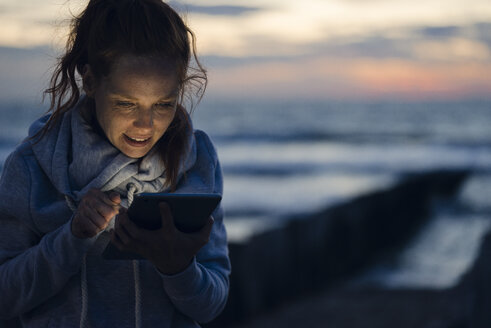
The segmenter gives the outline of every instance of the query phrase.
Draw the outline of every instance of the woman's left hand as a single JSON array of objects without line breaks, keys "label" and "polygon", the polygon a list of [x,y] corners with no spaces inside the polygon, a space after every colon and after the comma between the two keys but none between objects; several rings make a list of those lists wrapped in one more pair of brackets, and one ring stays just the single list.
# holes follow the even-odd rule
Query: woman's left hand
[{"label": "woman's left hand", "polygon": [[209,241],[211,231],[214,221],[211,216],[205,225],[200,231],[192,233],[184,233],[180,231],[175,227],[172,215],[169,206],[165,203],[159,203],[162,226],[157,230],[148,230],[139,227],[129,219],[126,209],[122,208],[116,218],[114,229],[111,236],[111,240],[119,250],[128,251],[139,254],[150,261],[164,274],[172,275],[183,271],[192,261],[197,252]]}]

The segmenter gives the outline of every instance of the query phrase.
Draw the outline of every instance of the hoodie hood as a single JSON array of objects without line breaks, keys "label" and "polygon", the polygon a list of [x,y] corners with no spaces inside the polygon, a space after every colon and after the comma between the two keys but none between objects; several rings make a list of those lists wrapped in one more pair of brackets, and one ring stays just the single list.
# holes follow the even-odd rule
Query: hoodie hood
[{"label": "hoodie hood", "polygon": [[[115,148],[110,142],[82,118],[81,111],[83,107],[88,105],[84,95],[73,109],[68,111],[46,135],[40,139],[31,139],[32,149],[39,164],[52,183],[59,192],[69,197],[77,203],[89,189],[94,188],[104,191],[114,190],[124,197],[127,191],[127,187],[131,182],[136,188],[136,193],[147,192],[162,192],[169,189],[164,187],[165,181],[165,168],[155,147],[142,158],[136,159],[128,157]],[[193,166],[196,160],[196,143],[193,132],[188,135],[188,150],[180,167],[179,177]],[[29,130],[29,136],[33,137],[48,121],[50,115],[46,115],[32,124]]]}]

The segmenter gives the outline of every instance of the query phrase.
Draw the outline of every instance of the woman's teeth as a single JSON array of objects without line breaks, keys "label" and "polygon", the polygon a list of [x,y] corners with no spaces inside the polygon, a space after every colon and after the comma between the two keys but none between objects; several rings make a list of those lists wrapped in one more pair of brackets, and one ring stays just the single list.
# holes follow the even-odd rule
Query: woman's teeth
[{"label": "woman's teeth", "polygon": [[129,139],[139,142],[143,142],[149,140],[150,138],[143,139],[137,138],[128,137],[131,138]]}]

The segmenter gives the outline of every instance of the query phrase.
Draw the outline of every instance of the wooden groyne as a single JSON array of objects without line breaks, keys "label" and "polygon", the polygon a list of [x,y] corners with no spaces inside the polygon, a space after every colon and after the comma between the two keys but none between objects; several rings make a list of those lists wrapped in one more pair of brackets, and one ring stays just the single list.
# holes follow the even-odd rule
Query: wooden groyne
[{"label": "wooden groyne", "polygon": [[441,170],[414,174],[408,174],[392,187],[360,196],[346,202],[329,207],[317,213],[301,216],[289,217],[285,225],[260,233],[242,242],[230,242],[229,248],[233,268],[229,300],[223,313],[213,322],[205,327],[225,327],[232,323],[245,321],[274,308],[286,301],[335,284],[364,268],[385,253],[397,251],[416,232],[429,216],[432,200],[436,197],[447,197],[454,194],[470,172],[463,170]]}]

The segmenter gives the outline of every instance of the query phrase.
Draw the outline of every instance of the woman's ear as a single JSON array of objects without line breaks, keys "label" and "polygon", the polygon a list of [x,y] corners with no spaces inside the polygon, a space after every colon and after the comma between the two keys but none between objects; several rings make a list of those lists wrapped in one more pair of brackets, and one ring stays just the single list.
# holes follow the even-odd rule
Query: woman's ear
[{"label": "woman's ear", "polygon": [[94,75],[90,66],[90,65],[86,64],[83,69],[82,75],[83,89],[88,97],[89,97],[93,98],[95,93],[96,85],[96,79]]}]

